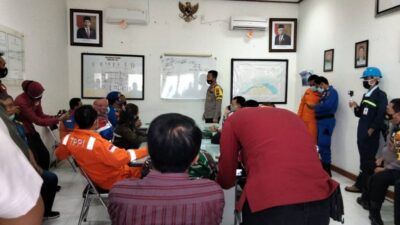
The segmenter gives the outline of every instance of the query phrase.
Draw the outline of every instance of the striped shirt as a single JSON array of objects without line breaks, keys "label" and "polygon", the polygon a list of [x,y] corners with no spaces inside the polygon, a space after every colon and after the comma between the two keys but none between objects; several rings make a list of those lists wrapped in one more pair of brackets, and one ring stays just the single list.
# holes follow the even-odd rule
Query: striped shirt
[{"label": "striped shirt", "polygon": [[111,190],[109,196],[109,204],[108,209],[113,225],[163,225],[205,225],[216,225],[221,223],[224,205],[224,195],[220,186],[213,181],[204,179],[190,180],[187,173],[162,173],[152,170],[147,176],[140,180],[133,180],[129,179],[123,180],[115,184]]}]

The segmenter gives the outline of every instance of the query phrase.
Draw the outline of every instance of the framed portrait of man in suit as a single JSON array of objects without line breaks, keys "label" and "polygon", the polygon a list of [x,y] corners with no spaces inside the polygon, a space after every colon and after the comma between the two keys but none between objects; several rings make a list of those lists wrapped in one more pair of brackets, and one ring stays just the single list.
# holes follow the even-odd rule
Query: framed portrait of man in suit
[{"label": "framed portrait of man in suit", "polygon": [[297,30],[297,19],[285,18],[271,18],[269,22],[269,52],[296,52]]},{"label": "framed portrait of man in suit", "polygon": [[355,68],[360,68],[369,66],[368,65],[368,45],[369,41],[367,40],[359,42],[358,41],[355,45],[355,60],[354,62]]},{"label": "framed portrait of man in suit", "polygon": [[96,10],[71,9],[70,9],[70,45],[85,46],[102,47],[102,11]]}]

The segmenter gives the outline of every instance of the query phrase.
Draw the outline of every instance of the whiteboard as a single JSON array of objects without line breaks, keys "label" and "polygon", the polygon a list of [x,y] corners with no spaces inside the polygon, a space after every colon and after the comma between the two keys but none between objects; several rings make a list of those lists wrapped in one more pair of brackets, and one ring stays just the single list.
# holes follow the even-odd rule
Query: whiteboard
[{"label": "whiteboard", "polygon": [[23,34],[10,28],[0,25],[0,52],[4,53],[3,57],[6,62],[6,66],[8,69],[8,76],[4,79],[15,80],[23,80],[24,64],[24,38]]},{"label": "whiteboard", "polygon": [[161,69],[160,94],[162,99],[205,99],[206,93],[209,86],[206,81],[206,77],[209,70],[216,70],[216,59],[209,56],[206,57],[202,56],[161,56]]},{"label": "whiteboard", "polygon": [[287,100],[288,64],[288,60],[272,59],[232,59],[231,84],[231,97],[242,96],[247,100],[253,99],[261,103],[281,103],[285,104]]},{"label": "whiteboard", "polygon": [[82,99],[104,98],[110,91],[118,91],[125,95],[127,99],[144,100],[144,56],[134,55],[103,54],[87,53],[82,53]]}]

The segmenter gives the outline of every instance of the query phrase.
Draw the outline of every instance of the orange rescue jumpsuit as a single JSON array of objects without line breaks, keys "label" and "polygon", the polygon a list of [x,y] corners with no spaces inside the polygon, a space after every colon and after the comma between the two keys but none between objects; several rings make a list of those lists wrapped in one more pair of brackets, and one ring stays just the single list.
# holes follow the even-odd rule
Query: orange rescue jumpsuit
[{"label": "orange rescue jumpsuit", "polygon": [[58,160],[64,160],[70,155],[72,155],[76,161],[85,171],[93,182],[101,188],[106,190],[110,190],[113,184],[120,180],[131,177],[140,178],[141,174],[141,167],[129,167],[128,163],[134,160],[148,155],[147,148],[144,148],[136,150],[127,150],[115,147],[112,143],[104,139],[97,133],[91,130],[74,129],[72,133],[66,135],[55,151],[55,154]]},{"label": "orange rescue jumpsuit", "polygon": [[298,113],[299,117],[305,122],[307,129],[314,139],[315,141],[315,145],[317,142],[317,123],[314,110],[309,108],[306,104],[318,104],[320,99],[320,96],[318,92],[314,91],[310,88],[308,88],[305,92],[304,96],[302,97],[301,102],[299,106]]}]

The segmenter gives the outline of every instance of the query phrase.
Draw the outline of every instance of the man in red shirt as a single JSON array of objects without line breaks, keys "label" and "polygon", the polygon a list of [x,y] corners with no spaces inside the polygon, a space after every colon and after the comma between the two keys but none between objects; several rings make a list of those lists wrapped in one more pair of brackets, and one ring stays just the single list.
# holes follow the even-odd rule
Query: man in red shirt
[{"label": "man in red shirt", "polygon": [[241,197],[237,205],[237,209],[242,210],[244,224],[260,224],[267,225],[271,224],[294,225],[316,224],[321,225],[329,224],[330,208],[328,199],[338,186],[322,168],[315,146],[314,140],[309,134],[303,121],[295,114],[287,110],[267,107],[243,108],[225,121],[221,138],[221,155],[219,161],[218,183],[225,189],[232,187],[235,183],[239,151],[242,157],[247,176],[247,180]]},{"label": "man in red shirt", "polygon": [[112,222],[114,225],[123,224],[127,225],[146,224],[158,225],[165,224],[216,225],[221,224],[224,204],[224,195],[220,186],[213,181],[204,179],[197,179],[193,180],[189,178],[188,170],[191,164],[197,160],[201,143],[202,133],[191,118],[178,114],[163,114],[152,121],[148,133],[148,147],[154,169],[147,176],[140,180],[124,180],[116,183],[110,191],[108,208]]}]

